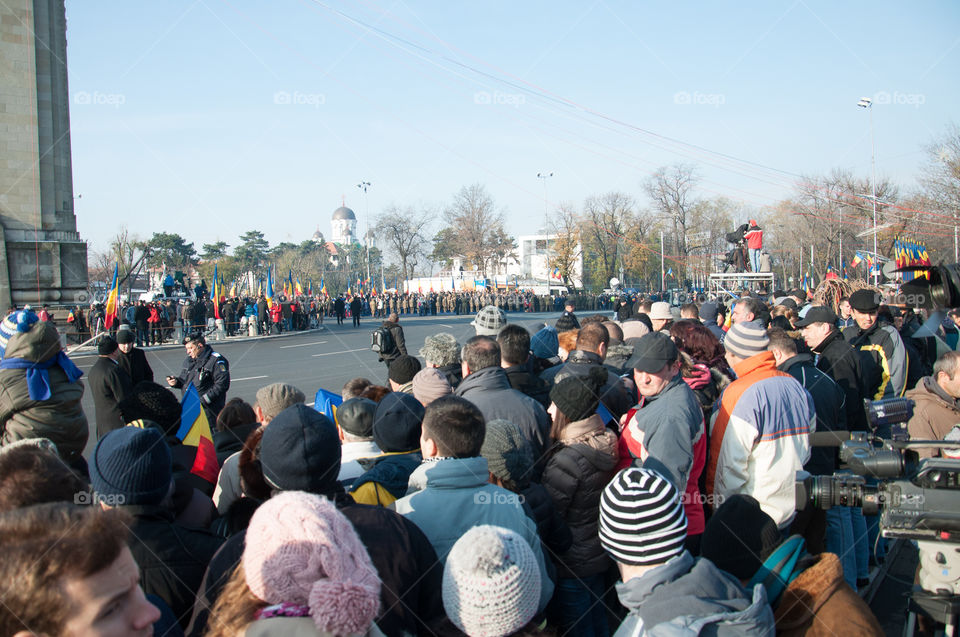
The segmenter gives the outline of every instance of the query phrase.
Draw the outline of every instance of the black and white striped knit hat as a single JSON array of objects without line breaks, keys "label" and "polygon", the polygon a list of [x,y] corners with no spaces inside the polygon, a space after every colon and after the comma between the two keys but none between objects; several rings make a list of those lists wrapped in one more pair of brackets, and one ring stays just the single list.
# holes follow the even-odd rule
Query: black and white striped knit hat
[{"label": "black and white striped knit hat", "polygon": [[722,344],[726,350],[741,358],[746,359],[766,351],[769,345],[769,339],[766,331],[760,323],[751,321],[746,323],[735,323],[728,331]]},{"label": "black and white striped knit hat", "polygon": [[619,563],[642,566],[661,564],[683,552],[687,528],[687,522],[678,491],[668,480],[655,471],[643,468],[631,467],[618,472],[603,491],[600,506],[599,536],[602,546]]}]

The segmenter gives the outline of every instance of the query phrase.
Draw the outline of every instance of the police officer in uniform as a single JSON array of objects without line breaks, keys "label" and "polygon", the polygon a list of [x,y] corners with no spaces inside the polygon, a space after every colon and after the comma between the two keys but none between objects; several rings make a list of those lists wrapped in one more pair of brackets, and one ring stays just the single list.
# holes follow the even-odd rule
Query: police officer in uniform
[{"label": "police officer in uniform", "polygon": [[166,381],[170,387],[184,389],[190,382],[196,387],[202,403],[212,415],[214,420],[225,405],[225,397],[230,385],[229,363],[226,359],[206,344],[203,336],[199,334],[191,334],[184,339],[184,344],[187,354],[180,376],[167,376]]}]

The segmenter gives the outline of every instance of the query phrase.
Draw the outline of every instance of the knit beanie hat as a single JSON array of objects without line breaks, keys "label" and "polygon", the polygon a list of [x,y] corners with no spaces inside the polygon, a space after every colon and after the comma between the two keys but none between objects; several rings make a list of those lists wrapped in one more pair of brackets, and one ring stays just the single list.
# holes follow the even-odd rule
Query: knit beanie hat
[{"label": "knit beanie hat", "polygon": [[476,335],[482,335],[496,337],[500,331],[507,323],[506,314],[494,305],[487,305],[479,311],[471,325],[475,327]]},{"label": "knit beanie hat", "polygon": [[271,420],[287,408],[295,404],[305,402],[305,396],[301,390],[287,383],[273,383],[259,389],[256,393],[256,404],[260,407],[265,420]]},{"label": "knit beanie hat", "polygon": [[518,425],[507,420],[497,419],[487,422],[485,436],[480,455],[487,459],[489,472],[502,480],[511,480],[518,489],[523,490],[530,484],[530,473],[534,464],[533,449],[522,433]]},{"label": "knit beanie hat", "polygon": [[515,633],[529,622],[536,614],[541,594],[541,578],[536,559],[527,541],[513,531],[498,526],[482,525],[471,528],[455,543],[448,556],[444,567],[442,587],[443,604],[449,618],[458,628],[472,637],[501,637]]},{"label": "knit beanie hat", "polygon": [[0,324],[0,358],[4,355],[8,344],[11,338],[18,334],[24,334],[30,331],[33,325],[39,321],[39,317],[34,313],[27,309],[14,312],[5,317]]},{"label": "knit beanie hat", "polygon": [[282,411],[264,429],[260,447],[260,458],[264,478],[273,488],[283,491],[303,491],[322,494],[331,492],[336,486],[341,462],[341,445],[336,427],[329,418],[299,402]]},{"label": "knit beanie hat", "polygon": [[259,507],[252,517],[247,533],[242,562],[246,583],[256,597],[271,605],[286,603],[309,606],[310,614],[320,632],[338,635],[365,634],[379,611],[381,583],[367,551],[350,522],[331,501],[321,496],[300,492],[286,492],[272,497]]},{"label": "knit beanie hat", "polygon": [[103,356],[107,356],[118,350],[118,343],[114,338],[108,335],[105,335],[100,338],[98,345],[98,355]]},{"label": "knit beanie hat", "polygon": [[606,368],[599,366],[593,366],[585,377],[574,375],[566,377],[555,384],[549,394],[551,401],[555,403],[561,412],[572,422],[580,421],[595,413],[598,406],[602,388],[607,380]]},{"label": "knit beanie hat", "polygon": [[757,500],[749,495],[737,494],[726,499],[708,521],[701,539],[701,554],[712,561],[716,566],[742,580],[749,580],[755,575],[766,559],[781,543],[781,535],[774,520],[762,510]]},{"label": "knit beanie hat", "polygon": [[99,497],[112,499],[116,505],[158,505],[169,492],[172,480],[172,464],[171,453],[160,432],[153,428],[123,427],[109,432],[99,440],[90,457],[89,470],[92,487]]},{"label": "knit beanie hat", "polygon": [[437,399],[452,393],[453,389],[446,377],[438,368],[425,368],[417,373],[414,377],[412,386],[413,396],[425,406]]},{"label": "knit beanie hat", "polygon": [[122,399],[118,404],[124,422],[128,424],[139,420],[151,421],[159,425],[166,435],[171,435],[176,433],[179,427],[182,413],[182,409],[179,399],[168,389],[150,381],[141,381],[135,385],[132,392]]},{"label": "knit beanie hat", "polygon": [[599,535],[602,547],[619,563],[641,566],[661,564],[683,552],[687,528],[687,522],[677,489],[664,477],[650,469],[632,467],[620,471],[606,487],[601,498]]},{"label": "knit beanie hat", "polygon": [[378,404],[374,418],[373,431],[373,438],[379,449],[385,453],[408,452],[420,449],[420,439],[425,409],[423,405],[412,395],[400,392],[390,392]]},{"label": "knit beanie hat", "polygon": [[419,360],[413,356],[405,355],[393,360],[390,364],[388,370],[388,379],[400,385],[404,385],[411,382],[416,374],[421,370],[422,366]]},{"label": "knit beanie hat", "polygon": [[726,350],[739,357],[745,359],[767,351],[769,340],[765,329],[758,322],[749,322],[747,323],[734,323],[727,332],[723,344]]},{"label": "knit beanie hat", "polygon": [[116,336],[116,340],[118,344],[130,344],[135,342],[134,333],[129,329],[119,329]]},{"label": "knit beanie hat", "polygon": [[354,397],[345,401],[337,409],[336,414],[337,422],[343,431],[354,436],[368,438],[372,437],[373,421],[377,403],[367,398]]},{"label": "knit beanie hat", "polygon": [[534,356],[541,359],[548,359],[558,356],[558,341],[557,330],[550,326],[544,326],[531,337],[531,350]]}]

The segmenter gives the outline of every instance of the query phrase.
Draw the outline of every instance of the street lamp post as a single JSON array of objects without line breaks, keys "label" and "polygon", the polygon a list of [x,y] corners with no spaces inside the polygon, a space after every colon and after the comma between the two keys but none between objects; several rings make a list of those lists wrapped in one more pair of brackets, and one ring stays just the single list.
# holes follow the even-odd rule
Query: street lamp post
[{"label": "street lamp post", "polygon": [[369,285],[370,277],[370,268],[369,245],[370,240],[369,217],[369,206],[367,193],[368,189],[372,184],[366,181],[363,181],[356,186],[363,191],[365,200],[365,221],[366,231],[364,236],[366,271],[366,279]]},{"label": "street lamp post", "polygon": [[[871,196],[873,212],[874,246],[873,251],[875,255],[878,254],[877,245],[877,212],[876,189],[875,145],[874,131],[872,113],[872,100],[867,97],[863,97],[857,103],[858,107],[864,108],[869,111],[871,144],[871,159],[872,171]],[[875,271],[874,276],[874,284],[876,285],[878,281],[879,273]]]},{"label": "street lamp post", "polygon": [[549,234],[548,209],[547,187],[546,180],[555,174],[552,172],[538,172],[537,177],[543,181],[544,193],[544,215],[545,221],[544,230],[544,234]]}]

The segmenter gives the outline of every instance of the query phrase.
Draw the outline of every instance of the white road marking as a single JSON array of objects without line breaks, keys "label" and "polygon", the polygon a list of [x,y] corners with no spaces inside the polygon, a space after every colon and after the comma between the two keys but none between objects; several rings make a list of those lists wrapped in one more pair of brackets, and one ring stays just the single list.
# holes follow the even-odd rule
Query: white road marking
[{"label": "white road marking", "polygon": [[236,382],[250,380],[266,378],[269,376],[265,375],[261,375],[259,376],[248,377],[240,378],[233,378],[232,377],[231,382]]},{"label": "white road marking", "polygon": [[287,348],[291,348],[307,346],[323,344],[327,344],[327,341],[321,341],[317,342],[301,344],[281,346],[278,348],[282,349]]},{"label": "white road marking", "polygon": [[366,351],[370,348],[360,348],[356,349],[342,351],[325,353],[311,355],[314,357],[319,357],[339,354],[355,352],[362,351]]}]

